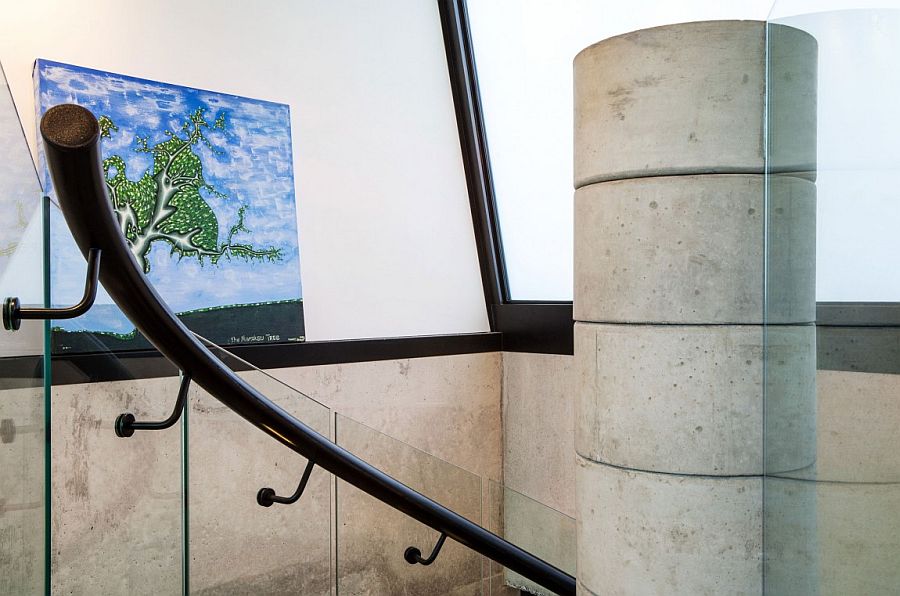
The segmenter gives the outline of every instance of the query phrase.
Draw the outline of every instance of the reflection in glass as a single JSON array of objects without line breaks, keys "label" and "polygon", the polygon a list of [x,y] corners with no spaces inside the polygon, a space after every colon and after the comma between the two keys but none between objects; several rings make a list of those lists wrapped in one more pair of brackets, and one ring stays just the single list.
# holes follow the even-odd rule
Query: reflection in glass
[{"label": "reflection in glass", "polygon": [[[139,361],[114,353],[97,341],[95,353],[89,360],[58,360],[54,365],[64,377],[78,382],[53,386],[51,432],[53,439],[50,506],[54,529],[51,556],[51,587],[53,593],[116,593],[141,594],[181,593],[183,584],[183,549],[182,430],[183,418],[173,427],[159,431],[139,431],[129,438],[117,438],[114,429],[116,417],[130,411],[137,420],[158,420],[170,415],[181,381],[176,367],[169,365],[166,375],[149,378],[140,369]],[[94,384],[91,362],[115,381]],[[51,219],[63,217],[57,205],[50,204]],[[50,245],[55,251],[53,229],[49,227]]]},{"label": "reflection in glass", "polygon": [[[331,547],[331,475],[322,468],[314,467],[307,486],[297,502],[289,505],[277,504],[263,508],[256,503],[257,490],[270,486],[279,495],[291,495],[297,487],[307,463],[305,459],[253,426],[195,384],[189,398],[189,446],[188,455],[190,486],[189,526],[190,578],[191,591],[210,595],[251,594],[280,594],[329,595],[332,587]],[[207,342],[213,353],[271,401],[326,437],[331,437],[331,413],[328,408],[221,348]]]},{"label": "reflection in glass", "polygon": [[[808,331],[816,350],[793,365],[794,375],[773,374],[786,360],[785,342],[790,328],[768,318],[766,357],[766,476],[764,480],[765,592],[773,594],[859,594],[894,593],[900,585],[900,427],[900,264],[900,191],[896,182],[900,169],[900,116],[900,69],[895,68],[900,49],[900,3],[887,0],[867,2],[780,0],[771,11],[769,32],[768,135],[770,160],[787,143],[797,122],[771,116],[790,109],[791,95],[785,92],[798,72],[789,65],[798,56],[787,47],[776,45],[779,28],[787,26],[807,32],[817,41],[816,96],[817,166],[814,171],[793,173],[816,184],[815,212],[802,215],[807,227],[815,229],[815,253],[808,259],[814,270],[820,321]],[[797,200],[785,201],[775,189],[779,176],[769,175],[768,304],[770,314],[785,304],[790,276],[779,275],[790,259],[797,259],[797,244],[786,240],[803,223],[778,228],[779,209],[797,211]],[[790,342],[797,355],[802,344]]]},{"label": "reflection in glass", "polygon": [[[47,551],[44,537],[47,528],[45,495],[46,487],[46,390],[43,352],[44,342],[44,322],[26,320],[15,333],[0,330],[0,594],[42,595],[45,590]],[[23,304],[44,305],[43,227],[44,221],[40,187],[3,71],[0,66],[0,214],[0,301],[9,296],[19,296]]]},{"label": "reflection in glass", "polygon": [[[439,538],[439,533],[342,481],[337,479],[336,511],[337,539],[337,587],[339,593],[360,594],[452,594],[457,595],[482,594],[482,556],[448,538],[434,562],[427,566],[406,563],[403,555],[408,547],[415,546],[427,557]],[[335,432],[337,443],[417,491],[477,523],[482,519],[482,483],[479,477],[337,413]]]},{"label": "reflection in glass", "polygon": [[[575,577],[576,547],[576,528],[575,519],[494,481],[487,481],[488,504],[487,513],[490,519],[489,529],[507,540]],[[489,581],[492,595],[515,593],[510,589],[519,589],[531,594],[546,595],[555,593],[491,561]]]}]

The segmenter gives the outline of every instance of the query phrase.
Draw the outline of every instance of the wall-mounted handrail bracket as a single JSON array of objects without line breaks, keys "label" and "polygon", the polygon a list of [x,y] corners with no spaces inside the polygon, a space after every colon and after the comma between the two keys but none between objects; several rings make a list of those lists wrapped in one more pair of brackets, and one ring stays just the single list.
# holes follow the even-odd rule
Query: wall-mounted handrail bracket
[{"label": "wall-mounted handrail bracket", "polygon": [[419,548],[411,546],[406,549],[403,556],[407,563],[412,564],[420,564],[426,566],[431,565],[436,559],[447,537],[447,534],[442,533],[428,558],[423,558]]},{"label": "wall-mounted handrail bracket", "polygon": [[190,374],[183,374],[176,402],[172,413],[167,419],[158,422],[150,421],[136,422],[134,415],[128,412],[121,414],[116,418],[115,425],[115,432],[118,437],[123,438],[131,437],[136,430],[161,430],[166,429],[174,425],[179,419],[184,409],[188,394],[191,380]]},{"label": "wall-mounted handrail bracket", "polygon": [[61,308],[22,307],[18,297],[8,297],[4,302],[2,310],[3,328],[9,331],[19,330],[22,320],[72,319],[85,314],[93,305],[99,284],[99,279],[101,252],[100,248],[90,248],[87,263],[87,276],[84,294],[80,302],[74,306]]},{"label": "wall-mounted handrail bracket", "polygon": [[304,471],[295,493],[288,497],[277,496],[273,488],[265,487],[260,489],[257,494],[257,502],[260,506],[269,507],[275,503],[288,504],[292,504],[298,501],[302,495],[308,483],[310,476],[315,465],[315,461],[309,460]]}]

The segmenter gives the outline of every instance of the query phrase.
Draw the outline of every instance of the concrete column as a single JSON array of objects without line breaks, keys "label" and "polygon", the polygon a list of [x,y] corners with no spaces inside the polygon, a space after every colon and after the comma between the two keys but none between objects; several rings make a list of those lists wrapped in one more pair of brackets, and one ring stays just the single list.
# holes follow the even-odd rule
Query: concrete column
[{"label": "concrete column", "polygon": [[[810,467],[815,458],[815,280],[815,101],[816,43],[803,32],[781,26],[769,41],[792,57],[773,64],[783,101],[772,114],[790,140],[769,156],[769,171],[783,174],[765,178],[766,23],[728,21],[681,24],[644,30],[605,40],[582,51],[575,59],[575,357],[580,386],[576,414],[578,561],[579,590],[586,594],[759,594],[762,590],[762,473]],[[766,236],[769,254],[779,255],[766,266]]]}]

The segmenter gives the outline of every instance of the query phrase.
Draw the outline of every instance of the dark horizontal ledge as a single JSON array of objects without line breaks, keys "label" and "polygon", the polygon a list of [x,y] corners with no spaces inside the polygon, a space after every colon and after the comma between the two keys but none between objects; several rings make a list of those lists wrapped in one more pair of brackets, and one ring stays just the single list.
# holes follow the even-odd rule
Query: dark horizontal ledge
[{"label": "dark horizontal ledge", "polygon": [[817,307],[817,326],[852,327],[900,327],[900,302],[818,302]]},{"label": "dark horizontal ledge", "polygon": [[[573,351],[572,303],[513,302],[493,307],[499,332],[468,334],[228,346],[229,351],[260,368],[282,368],[499,351],[571,355]],[[836,303],[824,302],[818,304],[818,369],[899,374],[900,369],[900,303]],[[174,376],[178,372],[153,349],[125,352],[105,352],[54,355],[52,368],[53,384],[58,385]],[[22,356],[0,359],[0,390],[42,386],[42,356]]]},{"label": "dark horizontal ledge", "polygon": [[0,390],[5,390],[33,388],[37,391],[43,388],[44,364],[43,356],[37,355],[29,355],[27,356],[20,356],[0,358]]},{"label": "dark horizontal ledge", "polygon": [[[258,368],[267,369],[349,363],[492,352],[502,350],[501,333],[491,333],[444,335],[286,343],[236,345],[224,347],[231,353]],[[154,349],[124,352],[105,352],[53,355],[52,367],[53,385],[58,385],[174,376],[179,371]],[[41,356],[0,359],[0,376],[30,377],[40,373]],[[234,359],[228,363],[234,365]]]},{"label": "dark horizontal ledge", "polygon": [[493,316],[496,329],[502,333],[502,345],[504,351],[570,355],[574,354],[573,306],[571,302],[547,302],[543,303],[525,302],[512,302],[493,306]]}]

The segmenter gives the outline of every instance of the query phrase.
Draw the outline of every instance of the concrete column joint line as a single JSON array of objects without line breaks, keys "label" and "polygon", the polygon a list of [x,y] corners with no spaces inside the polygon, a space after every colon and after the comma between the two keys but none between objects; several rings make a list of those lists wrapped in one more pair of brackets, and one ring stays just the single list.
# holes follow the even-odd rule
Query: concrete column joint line
[{"label": "concrete column joint line", "polygon": [[666,177],[714,176],[741,175],[777,176],[798,178],[814,182],[816,176],[815,172],[801,170],[789,171],[767,171],[757,168],[736,169],[725,171],[713,169],[701,169],[691,170],[674,170],[670,172],[663,171],[651,174],[629,173],[627,172],[617,176],[587,178],[574,186],[575,191],[592,185],[619,181]]},{"label": "concrete column joint line", "polygon": [[616,325],[626,327],[642,326],[647,327],[686,327],[690,328],[699,327],[732,327],[736,326],[747,327],[787,327],[818,326],[815,321],[799,322],[780,322],[774,323],[762,322],[758,323],[734,322],[696,323],[666,322],[613,321],[599,320],[592,320],[572,319],[576,323],[607,325]]},{"label": "concrete column joint line", "polygon": [[684,477],[706,479],[720,479],[751,478],[763,478],[764,474],[744,474],[716,475],[692,473],[679,473],[645,469],[625,466],[598,460],[592,457],[588,457],[576,451],[577,456],[588,462],[624,471],[675,477]]},{"label": "concrete column joint line", "polygon": [[775,473],[771,474],[766,474],[765,477],[776,480],[791,481],[808,484],[819,485],[856,486],[900,486],[900,481],[863,481],[841,480],[826,479],[802,478],[784,475],[783,473]]},{"label": "concrete column joint line", "polygon": [[601,596],[589,588],[581,581],[576,579],[579,593],[583,592],[591,596]]}]

